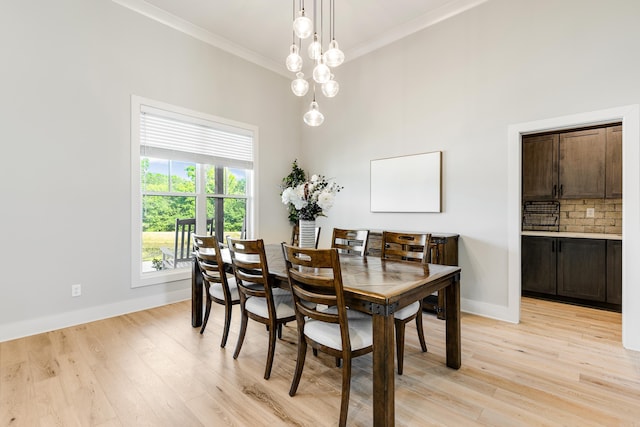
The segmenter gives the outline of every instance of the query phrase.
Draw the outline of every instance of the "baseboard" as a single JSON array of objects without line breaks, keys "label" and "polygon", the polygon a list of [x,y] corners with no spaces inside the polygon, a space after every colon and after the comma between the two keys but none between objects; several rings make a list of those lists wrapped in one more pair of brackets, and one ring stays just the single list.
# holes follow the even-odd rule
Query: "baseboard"
[{"label": "baseboard", "polygon": [[91,307],[79,310],[12,323],[0,325],[0,342],[7,341],[50,331],[121,315],[191,299],[191,288],[186,288],[157,295],[98,306]]},{"label": "baseboard", "polygon": [[519,323],[519,315],[517,314],[507,306],[498,305],[462,298],[461,299],[461,311],[472,314],[512,323]]}]

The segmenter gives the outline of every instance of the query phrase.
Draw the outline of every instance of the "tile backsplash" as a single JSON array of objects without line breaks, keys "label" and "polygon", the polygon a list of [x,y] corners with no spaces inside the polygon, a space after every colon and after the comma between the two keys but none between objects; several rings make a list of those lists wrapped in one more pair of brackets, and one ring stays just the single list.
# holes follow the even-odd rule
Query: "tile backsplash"
[{"label": "tile backsplash", "polygon": [[[530,230],[591,233],[622,234],[622,199],[559,199],[560,206],[559,223],[559,227],[523,226],[523,230]],[[587,217],[588,209],[593,209],[593,217]]]}]

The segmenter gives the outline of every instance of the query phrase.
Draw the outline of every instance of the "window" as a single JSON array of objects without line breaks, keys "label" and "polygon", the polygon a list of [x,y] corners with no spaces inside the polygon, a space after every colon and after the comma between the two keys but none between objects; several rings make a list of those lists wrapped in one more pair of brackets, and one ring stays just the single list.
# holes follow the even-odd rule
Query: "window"
[{"label": "window", "polygon": [[132,102],[132,261],[133,287],[162,283],[188,278],[191,273],[191,253],[189,233],[213,233],[223,242],[227,236],[249,236],[253,217],[252,188],[254,143],[257,131],[254,127],[134,96]]}]

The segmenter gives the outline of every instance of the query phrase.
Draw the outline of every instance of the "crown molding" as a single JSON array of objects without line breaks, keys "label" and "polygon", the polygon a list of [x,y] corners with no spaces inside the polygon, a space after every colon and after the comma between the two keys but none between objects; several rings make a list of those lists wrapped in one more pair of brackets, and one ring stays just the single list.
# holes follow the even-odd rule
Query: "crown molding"
[{"label": "crown molding", "polygon": [[273,61],[251,50],[245,48],[225,38],[221,37],[166,11],[148,3],[143,0],[112,0],[113,2],[188,35],[194,38],[253,63],[284,76],[290,77],[290,73],[280,64]]},{"label": "crown molding", "polygon": [[351,60],[372,52],[383,47],[408,36],[475,7],[489,0],[457,0],[448,3],[428,13],[419,16],[410,21],[405,24],[398,26],[382,34],[375,39],[359,45],[346,51],[345,55]]},{"label": "crown molding", "polygon": [[[200,27],[153,5],[143,0],[111,0],[118,4],[215,47],[289,78],[290,74],[281,63],[277,63],[270,59]],[[405,24],[394,28],[367,42],[347,50],[344,55],[350,60],[360,57],[440,22],[484,3],[489,0],[454,0],[426,14],[419,16]]]}]

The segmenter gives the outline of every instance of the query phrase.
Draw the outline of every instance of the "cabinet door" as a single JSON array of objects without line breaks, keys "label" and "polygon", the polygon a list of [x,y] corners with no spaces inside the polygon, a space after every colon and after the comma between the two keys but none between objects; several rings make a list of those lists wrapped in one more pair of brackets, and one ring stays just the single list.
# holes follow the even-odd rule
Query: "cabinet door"
[{"label": "cabinet door", "polygon": [[558,295],[577,298],[604,302],[606,298],[606,240],[570,238],[558,238],[558,277],[557,287]]},{"label": "cabinet door", "polygon": [[607,243],[607,263],[606,302],[614,304],[622,304],[622,241],[614,240],[609,240]]},{"label": "cabinet door", "polygon": [[594,129],[564,133],[560,134],[559,143],[559,198],[605,198],[605,168],[606,128]]},{"label": "cabinet door", "polygon": [[522,236],[521,266],[521,282],[523,291],[529,291],[554,295],[556,294],[556,238],[546,237],[536,237]]},{"label": "cabinet door", "polygon": [[605,168],[606,180],[605,185],[607,198],[622,198],[622,126],[618,125],[606,128],[606,163]]},{"label": "cabinet door", "polygon": [[558,181],[558,134],[550,134],[552,135],[530,136],[524,136],[522,142],[522,150],[523,186],[522,191],[524,200],[538,200],[553,199],[557,197]]}]

